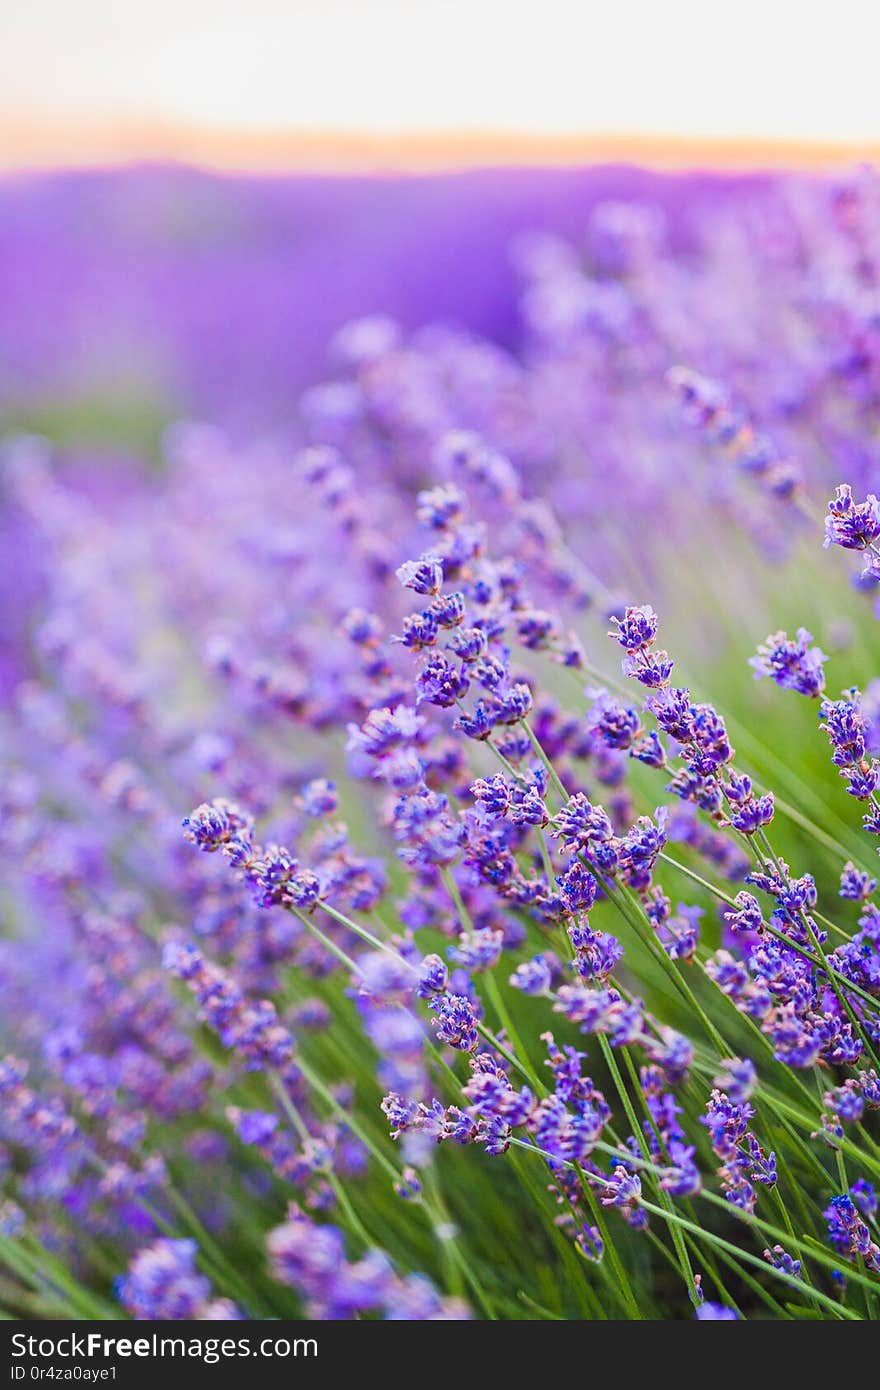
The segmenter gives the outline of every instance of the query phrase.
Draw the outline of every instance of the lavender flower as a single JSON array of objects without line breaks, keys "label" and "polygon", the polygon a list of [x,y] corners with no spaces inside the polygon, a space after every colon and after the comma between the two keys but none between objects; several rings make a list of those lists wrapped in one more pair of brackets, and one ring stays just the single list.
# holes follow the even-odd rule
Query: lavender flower
[{"label": "lavender flower", "polygon": [[880,1248],[871,1238],[869,1228],[859,1215],[851,1197],[847,1194],[834,1196],[824,1214],[828,1229],[828,1238],[834,1247],[850,1258],[862,1258],[867,1268],[880,1272]]},{"label": "lavender flower", "polygon": [[120,1300],[134,1318],[148,1320],[197,1318],[210,1297],[211,1282],[197,1272],[195,1260],[197,1249],[195,1241],[163,1239],[140,1252],[133,1261],[127,1274],[117,1281],[117,1290]]},{"label": "lavender flower", "polygon": [[733,1309],[727,1306],[711,1302],[705,1301],[698,1305],[694,1315],[697,1320],[739,1320],[739,1314]]},{"label": "lavender flower", "polygon": [[396,573],[402,585],[422,595],[433,595],[439,593],[443,580],[443,568],[441,556],[432,554],[427,554],[415,561],[408,561],[399,567]]},{"label": "lavender flower", "polygon": [[851,486],[847,484],[841,484],[836,488],[835,495],[828,504],[828,513],[825,520],[825,547],[835,544],[849,550],[864,550],[880,537],[880,504],[874,494],[869,494],[864,503],[855,503]]},{"label": "lavender flower", "polygon": [[456,994],[445,994],[431,999],[431,1008],[435,1015],[434,1023],[439,1040],[459,1050],[470,1052],[476,1048],[478,1040],[475,1015],[471,1004],[464,996]]},{"label": "lavender flower", "polygon": [[825,689],[825,676],[822,668],[828,657],[817,647],[809,647],[813,636],[804,628],[799,628],[795,639],[789,639],[783,631],[769,637],[759,646],[757,655],[748,662],[754,668],[756,679],[766,675],[783,689],[790,689],[809,697],[817,697]]}]

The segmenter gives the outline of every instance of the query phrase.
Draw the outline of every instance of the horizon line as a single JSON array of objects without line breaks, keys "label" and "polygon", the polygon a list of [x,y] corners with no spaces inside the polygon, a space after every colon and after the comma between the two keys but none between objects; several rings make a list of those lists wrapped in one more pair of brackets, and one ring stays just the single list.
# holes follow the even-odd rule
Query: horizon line
[{"label": "horizon line", "polygon": [[740,172],[773,170],[820,171],[880,161],[880,141],[853,142],[753,137],[714,137],[661,133],[640,135],[610,132],[552,134],[474,129],[457,132],[276,129],[257,130],[149,120],[112,124],[97,122],[68,126],[0,118],[0,174],[33,173],[148,163],[180,163],[228,173],[292,174],[297,173],[432,173],[495,167],[571,167],[622,162],[656,169]]}]

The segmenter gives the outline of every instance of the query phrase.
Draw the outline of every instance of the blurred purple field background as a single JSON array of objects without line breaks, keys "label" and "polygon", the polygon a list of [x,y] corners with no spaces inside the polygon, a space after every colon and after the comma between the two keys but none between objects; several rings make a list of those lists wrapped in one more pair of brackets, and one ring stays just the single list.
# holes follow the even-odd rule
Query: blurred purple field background
[{"label": "blurred purple field background", "polygon": [[[512,247],[518,234],[536,229],[581,237],[592,207],[606,199],[648,201],[665,209],[671,236],[686,246],[703,216],[773,183],[768,176],[663,175],[622,167],[588,170],[500,170],[414,177],[230,177],[163,165],[12,177],[0,186],[0,433],[36,433],[56,446],[56,463],[81,486],[98,476],[101,491],[133,484],[144,463],[156,457],[165,425],[180,417],[208,418],[246,439],[277,429],[294,429],[300,392],[328,371],[328,345],[341,323],[377,312],[394,316],[405,331],[435,320],[464,328],[515,351],[523,336]],[[0,634],[0,685],[8,687],[20,677],[40,568],[21,559],[33,547],[15,509],[0,505],[0,586],[7,596]]]},{"label": "blurred purple field background", "polygon": [[105,401],[114,391],[154,405],[158,413],[200,412],[238,425],[263,427],[292,419],[298,390],[325,373],[330,336],[347,320],[376,312],[393,315],[406,330],[436,319],[460,325],[514,349],[523,337],[511,244],[522,231],[545,230],[580,239],[593,206],[606,200],[647,201],[663,209],[672,245],[686,249],[707,216],[736,218],[741,200],[772,190],[778,175],[659,174],[620,166],[583,170],[492,170],[421,176],[255,178],[223,176],[170,167],[146,168],[19,177],[0,185],[0,418],[7,426],[67,403]]},{"label": "blurred purple field background", "polygon": [[[621,165],[583,169],[501,169],[425,175],[234,177],[167,165],[22,175],[0,183],[0,433],[8,439],[30,433],[50,441],[54,469],[91,494],[134,496],[162,456],[164,430],[179,418],[211,421],[240,443],[272,435],[290,444],[327,435],[326,412],[339,404],[332,395],[301,411],[303,389],[350,370],[332,346],[340,326],[372,314],[391,316],[405,335],[436,324],[458,333],[452,353],[489,350],[482,367],[484,401],[455,399],[446,424],[481,428],[541,488],[549,459],[555,459],[549,498],[575,521],[584,512],[583,464],[555,465],[559,434],[587,430],[595,450],[600,429],[611,454],[589,463],[606,473],[627,453],[618,501],[634,488],[641,493],[656,466],[634,456],[623,419],[593,408],[611,384],[624,410],[628,397],[609,343],[636,351],[635,368],[666,403],[663,373],[676,356],[693,357],[683,311],[687,294],[702,296],[697,270],[711,276],[711,317],[737,319],[739,288],[733,266],[756,281],[773,271],[775,248],[763,224],[791,229],[794,206],[813,181],[774,174],[657,173]],[[0,500],[0,584],[15,600],[4,604],[0,682],[7,688],[20,677],[41,569],[19,511]],[[446,385],[419,377],[434,372],[430,340],[423,361],[398,359],[393,348],[379,368],[378,397],[397,395],[399,413],[430,414],[432,435],[440,425],[435,406]],[[662,332],[685,338],[647,360],[642,332],[641,286],[658,295]],[[532,402],[515,375],[537,350],[539,375],[549,369],[547,397]],[[409,492],[431,473],[425,450],[407,478]],[[589,271],[580,284],[567,261],[584,251]],[[751,266],[755,238],[767,240],[767,264]],[[523,237],[539,236],[530,258],[514,255]],[[525,293],[529,282],[550,287],[531,307]],[[707,330],[700,313],[693,333],[702,349]],[[726,373],[732,362],[722,334],[720,364]],[[763,344],[763,325],[756,319],[753,351]],[[594,374],[590,393],[581,390],[584,371]],[[503,377],[501,410],[492,395]]]}]

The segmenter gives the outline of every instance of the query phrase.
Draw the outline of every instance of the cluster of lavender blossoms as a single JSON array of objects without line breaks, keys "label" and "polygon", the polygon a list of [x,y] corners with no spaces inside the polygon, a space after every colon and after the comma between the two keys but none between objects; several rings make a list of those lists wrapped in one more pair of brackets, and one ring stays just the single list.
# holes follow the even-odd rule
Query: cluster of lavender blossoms
[{"label": "cluster of lavender blossoms", "polygon": [[[103,493],[69,473],[33,438],[4,445],[5,508],[34,543],[33,647],[8,682],[0,818],[7,914],[0,955],[0,1258],[13,1314],[154,1318],[874,1318],[880,1307],[880,903],[880,684],[853,632],[872,623],[869,597],[880,580],[880,503],[867,489],[877,470],[880,352],[870,292],[880,280],[877,187],[861,179],[774,231],[773,304],[787,291],[805,321],[791,343],[746,306],[733,347],[719,330],[722,283],[749,263],[732,245],[673,255],[650,207],[598,204],[582,254],[551,237],[519,246],[527,343],[519,357],[451,328],[404,334],[381,316],[347,326],[332,344],[337,373],[302,399],[295,443],[234,445],[215,427],[179,425],[167,434],[162,479]],[[837,486],[806,449],[807,438],[855,481]],[[801,269],[812,230],[828,223],[807,282]],[[810,626],[778,631],[796,601]],[[739,571],[743,598],[736,633],[729,609]],[[834,487],[823,534],[816,499]],[[775,345],[790,369],[761,370]]]}]

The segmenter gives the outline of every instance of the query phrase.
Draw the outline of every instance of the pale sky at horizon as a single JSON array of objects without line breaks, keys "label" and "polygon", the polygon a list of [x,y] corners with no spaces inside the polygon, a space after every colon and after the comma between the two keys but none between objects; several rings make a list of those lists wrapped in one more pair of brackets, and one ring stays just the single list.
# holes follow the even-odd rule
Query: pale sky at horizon
[{"label": "pale sky at horizon", "polygon": [[0,120],[54,124],[145,120],[251,131],[289,129],[422,133],[482,130],[543,135],[604,133],[880,143],[880,86],[877,79],[880,8],[858,0],[808,5],[790,0],[740,0],[724,8],[707,0],[605,0],[537,0],[525,5],[507,0],[228,0],[30,0],[4,15],[0,48]]}]

